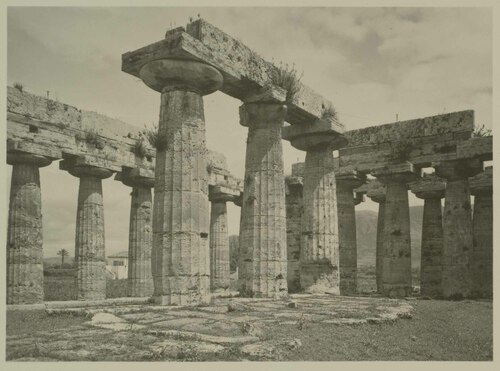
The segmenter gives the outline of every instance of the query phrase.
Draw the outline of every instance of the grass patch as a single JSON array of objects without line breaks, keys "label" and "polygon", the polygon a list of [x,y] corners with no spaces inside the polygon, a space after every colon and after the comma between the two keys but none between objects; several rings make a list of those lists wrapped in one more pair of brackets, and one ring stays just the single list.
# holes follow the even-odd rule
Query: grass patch
[{"label": "grass patch", "polygon": [[282,88],[286,91],[286,103],[291,103],[295,98],[300,91],[301,87],[300,79],[301,80],[304,73],[299,74],[294,65],[290,66],[287,64],[280,63],[276,68],[272,70],[271,76],[271,80],[272,84]]},{"label": "grass patch", "polygon": [[150,128],[146,127],[145,128],[141,133],[147,139],[151,146],[152,146],[158,151],[162,151],[167,149],[167,139],[166,137],[159,134],[159,130],[158,125],[152,124],[154,125]]}]

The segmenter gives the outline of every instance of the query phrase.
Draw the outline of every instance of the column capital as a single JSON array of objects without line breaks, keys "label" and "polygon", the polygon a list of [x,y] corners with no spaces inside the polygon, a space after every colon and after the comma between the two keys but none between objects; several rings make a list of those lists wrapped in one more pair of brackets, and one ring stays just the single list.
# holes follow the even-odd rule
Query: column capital
[{"label": "column capital", "polygon": [[289,141],[293,147],[303,151],[321,150],[325,149],[333,151],[343,147],[347,144],[347,140],[342,133],[338,131],[338,126],[337,122],[320,119],[313,122],[309,125],[292,125],[284,127],[282,131],[282,138]]},{"label": "column capital", "polygon": [[347,170],[345,171],[341,170],[336,172],[335,176],[337,184],[342,187],[350,188],[352,190],[361,186],[365,182],[366,176],[360,173],[355,170]]},{"label": "column capital", "polygon": [[473,177],[469,178],[469,185],[471,194],[475,196],[480,195],[488,195],[492,194],[493,190],[493,166],[488,166],[490,167],[486,167],[484,171],[480,173]]},{"label": "column capital", "polygon": [[479,159],[476,158],[472,159],[456,160],[444,161],[431,164],[435,169],[437,175],[448,180],[459,180],[468,178],[473,176],[477,174],[483,170],[483,162]]},{"label": "column capital", "polygon": [[132,169],[128,169],[115,174],[115,180],[120,181],[125,185],[131,187],[135,187],[152,188],[154,185],[154,170],[139,168]]},{"label": "column capital", "polygon": [[386,186],[377,180],[371,180],[354,190],[358,194],[365,194],[373,201],[379,203],[384,203],[385,201],[386,190]]},{"label": "column capital", "polygon": [[235,202],[240,196],[241,190],[228,187],[221,185],[217,185],[213,186],[209,186],[209,201],[213,203],[222,202],[228,202],[230,201]]},{"label": "column capital", "polygon": [[43,167],[47,166],[51,164],[52,160],[46,157],[41,155],[28,153],[24,152],[19,152],[7,152],[7,162],[9,165],[24,164],[31,164],[35,165],[39,167]]},{"label": "column capital", "polygon": [[416,196],[418,198],[422,199],[439,198],[439,199],[444,197],[445,193],[446,184],[444,180],[438,177],[434,174],[425,174],[423,177],[416,181],[409,184],[410,189]]},{"label": "column capital", "polygon": [[201,95],[207,95],[217,90],[222,86],[223,78],[221,73],[215,68],[205,63],[189,60],[165,59],[158,59],[149,61],[143,65],[139,72],[139,76],[147,86],[156,91],[161,92],[176,90],[183,90],[192,91]]},{"label": "column capital", "polygon": [[84,177],[92,177],[100,179],[105,179],[110,177],[114,172],[106,168],[101,167],[88,164],[85,158],[77,158],[69,159],[59,162],[59,169],[68,171],[72,175],[79,178]]},{"label": "column capital", "polygon": [[266,127],[281,121],[281,126],[283,126],[287,108],[284,103],[262,102],[253,102],[251,103],[245,103],[239,107],[240,125],[247,127]]}]

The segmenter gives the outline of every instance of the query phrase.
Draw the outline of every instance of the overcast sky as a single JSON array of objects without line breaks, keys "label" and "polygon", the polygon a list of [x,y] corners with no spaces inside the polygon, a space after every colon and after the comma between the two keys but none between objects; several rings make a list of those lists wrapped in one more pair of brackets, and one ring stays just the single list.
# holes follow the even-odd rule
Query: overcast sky
[{"label": "overcast sky", "polygon": [[[492,17],[490,8],[108,8],[10,8],[7,13],[8,27],[7,83],[21,82],[27,91],[41,95],[50,90],[50,97],[82,109],[92,110],[141,127],[158,121],[160,96],[136,78],[121,72],[121,54],[160,40],[168,28],[186,25],[190,17],[197,18],[198,14],[232,36],[239,39],[266,59],[292,64],[303,74],[302,81],[332,101],[339,113],[339,117],[348,130],[396,121],[396,113],[403,120],[468,109],[475,110],[476,124],[492,128]],[[66,248],[73,257],[78,179],[58,169],[58,163],[41,170],[45,256],[54,256],[58,249]],[[238,108],[240,102],[221,93],[215,93],[204,98],[208,148],[224,153],[228,160],[229,170],[238,177],[243,177],[247,129],[239,125]],[[104,192],[107,254],[128,249],[128,216],[130,205],[130,189],[110,178],[103,182]],[[296,151],[284,140],[285,167],[289,173],[292,163],[304,160],[304,152]],[[237,234],[239,227],[239,208],[229,205],[229,234]],[[366,202],[356,208],[374,209],[374,203]],[[8,167],[8,185],[12,168]],[[411,196],[411,204],[419,203]]]}]

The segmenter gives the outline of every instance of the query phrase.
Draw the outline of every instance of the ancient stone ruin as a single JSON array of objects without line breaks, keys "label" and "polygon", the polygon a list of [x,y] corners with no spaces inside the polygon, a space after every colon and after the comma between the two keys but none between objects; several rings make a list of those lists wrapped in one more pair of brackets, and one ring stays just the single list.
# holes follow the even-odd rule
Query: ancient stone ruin
[{"label": "ancient stone ruin", "polygon": [[[210,292],[229,287],[229,251],[226,202],[232,202],[241,207],[239,271],[239,295],[256,298],[282,298],[293,292],[357,295],[357,261],[355,207],[366,196],[379,204],[376,250],[378,292],[385,297],[404,297],[412,294],[408,189],[425,202],[422,242],[421,295],[438,298],[492,297],[492,167],[484,169],[484,162],[492,160],[492,137],[474,137],[474,116],[471,110],[347,131],[330,112],[332,104],[302,83],[293,96],[275,81],[280,69],[206,21],[200,19],[167,32],[163,40],[122,55],[122,71],[141,79],[147,86],[161,94],[157,148],[147,145],[139,129],[124,122],[8,87],[7,118],[7,162],[12,166],[7,245],[7,304],[43,303],[43,250],[40,169],[57,160],[61,169],[80,179],[75,240],[78,299],[88,301],[105,299],[105,231],[102,180],[113,177],[131,189],[128,296],[150,298],[158,305],[197,305],[210,303]],[[241,100],[240,124],[248,128],[244,181],[229,174],[224,156],[206,149],[203,96],[219,91]],[[284,178],[282,139],[306,153],[305,163],[293,165],[291,176]],[[423,168],[435,168],[434,175],[422,175]]]}]

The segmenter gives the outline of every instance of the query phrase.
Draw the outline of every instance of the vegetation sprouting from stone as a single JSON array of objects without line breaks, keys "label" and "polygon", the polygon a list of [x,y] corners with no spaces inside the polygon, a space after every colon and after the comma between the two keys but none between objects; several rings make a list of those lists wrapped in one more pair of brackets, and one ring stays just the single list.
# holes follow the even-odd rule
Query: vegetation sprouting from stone
[{"label": "vegetation sprouting from stone", "polygon": [[97,129],[94,127],[85,131],[83,134],[79,133],[75,134],[75,138],[79,141],[83,141],[90,145],[94,145],[93,146],[98,149],[102,149],[104,148],[104,144],[99,134]]},{"label": "vegetation sprouting from stone", "polygon": [[290,66],[287,64],[280,63],[276,68],[272,70],[271,77],[271,81],[273,84],[286,90],[286,102],[288,103],[292,102],[298,93],[300,92],[301,86],[300,80],[302,79],[303,73],[299,74],[294,65]]},{"label": "vegetation sprouting from stone", "polygon": [[332,121],[338,122],[337,112],[333,105],[330,103],[329,103],[322,109],[322,113],[321,117],[323,120]]},{"label": "vegetation sprouting from stone", "polygon": [[491,136],[492,134],[492,130],[490,129],[485,128],[485,126],[483,125],[474,129],[473,136],[476,137],[482,137]]},{"label": "vegetation sprouting from stone", "polygon": [[400,141],[391,144],[391,157],[395,160],[408,160],[409,158],[410,153],[413,149],[413,145],[408,141]]},{"label": "vegetation sprouting from stone", "polygon": [[142,133],[146,138],[150,144],[152,146],[158,151],[166,150],[167,148],[167,139],[166,137],[159,134],[159,130],[158,125],[154,124],[153,125],[152,127],[145,127],[145,128],[142,132]]},{"label": "vegetation sprouting from stone", "polygon": [[23,85],[20,83],[17,82],[13,84],[13,87],[17,89],[22,92],[23,90]]},{"label": "vegetation sprouting from stone", "polygon": [[146,156],[147,152],[147,150],[145,142],[143,136],[136,141],[136,142],[134,146],[133,151],[136,156],[140,158],[144,158]]}]

